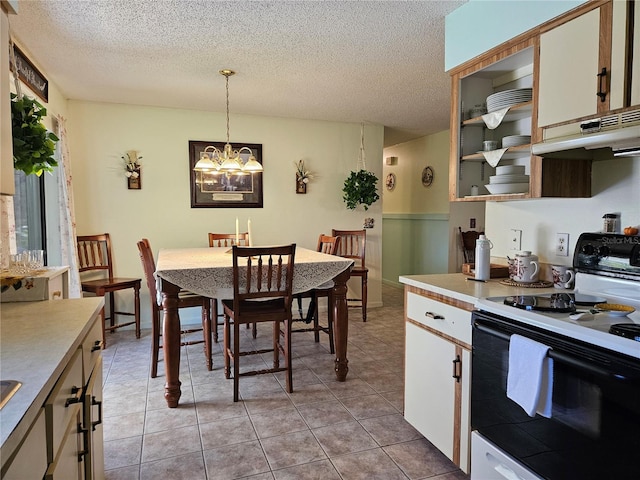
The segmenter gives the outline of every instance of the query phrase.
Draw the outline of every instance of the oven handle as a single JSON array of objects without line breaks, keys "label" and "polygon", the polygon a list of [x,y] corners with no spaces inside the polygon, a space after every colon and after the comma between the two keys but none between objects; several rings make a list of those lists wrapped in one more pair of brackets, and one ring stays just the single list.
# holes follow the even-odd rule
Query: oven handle
[{"label": "oven handle", "polygon": [[[573,356],[555,350],[549,349],[548,356],[553,359],[576,368],[602,377],[614,379],[620,381],[626,381],[632,379],[625,376],[582,360]],[[510,335],[493,329],[474,321],[474,328],[478,329],[478,330],[506,341],[510,341]]]}]

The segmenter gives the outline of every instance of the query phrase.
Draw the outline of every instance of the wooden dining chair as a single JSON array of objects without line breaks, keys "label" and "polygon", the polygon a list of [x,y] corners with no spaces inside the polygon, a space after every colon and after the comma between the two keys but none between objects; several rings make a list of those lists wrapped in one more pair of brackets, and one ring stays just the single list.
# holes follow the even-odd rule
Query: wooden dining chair
[{"label": "wooden dining chair", "polygon": [[347,298],[347,302],[358,302],[355,304],[348,304],[349,307],[361,307],[363,323],[367,321],[367,293],[368,269],[365,264],[366,230],[340,230],[332,229],[332,236],[340,237],[340,243],[337,255],[354,260],[354,265],[351,271],[351,277],[360,277],[361,281],[361,298]]},{"label": "wooden dining chair", "polygon": [[476,242],[481,234],[484,234],[484,232],[472,231],[467,231],[463,232],[461,228],[462,227],[458,227],[460,238],[461,248],[463,253],[464,263],[475,263],[475,246]]},{"label": "wooden dining chair", "polygon": [[[152,318],[152,345],[151,378],[156,378],[159,358],[159,351],[162,347],[160,340],[162,335],[161,316],[164,309],[162,304],[158,304],[157,286],[154,274],[156,269],[153,254],[148,239],[144,238],[137,242],[139,254],[150,295]],[[211,335],[212,326],[211,317],[211,299],[185,291],[180,291],[178,295],[178,309],[196,307],[201,308],[202,328],[181,329],[181,336],[200,331],[203,331],[203,340],[181,341],[181,346],[204,343],[204,352],[208,370],[212,371],[212,358]]]},{"label": "wooden dining chair", "polygon": [[209,243],[209,247],[230,247],[236,244],[242,246],[248,246],[248,232],[240,233],[238,235],[238,240],[236,243],[236,234],[218,233],[213,233],[209,232],[208,235]]},{"label": "wooden dining chair", "polygon": [[[208,232],[209,247],[231,247],[234,245],[245,246],[249,246],[249,237],[248,232],[240,233],[238,235],[230,233],[214,233]],[[213,317],[215,320],[213,332],[214,343],[218,343],[218,326],[223,325],[223,314],[219,312],[217,299],[212,299],[213,311]],[[253,338],[256,338],[257,334],[256,326],[254,324],[253,329]],[[246,328],[249,329],[251,325],[247,324]]]},{"label": "wooden dining chair", "polygon": [[[306,292],[300,293],[295,295],[301,320],[308,324],[313,322],[313,326],[305,328],[300,328],[292,329],[292,333],[307,332],[314,332],[315,343],[319,343],[320,332],[328,333],[329,339],[330,354],[335,354],[333,331],[333,312],[332,308],[328,308],[327,326],[325,327],[319,324],[319,310],[318,308],[319,298],[329,297],[332,288],[321,289],[317,288]],[[318,237],[317,251],[319,252],[331,255],[336,255],[340,244],[340,237],[330,236],[322,234]],[[303,298],[310,298],[310,301],[306,317],[303,316],[302,303]]]},{"label": "wooden dining chair", "polygon": [[[231,371],[230,363],[233,363],[234,403],[239,399],[239,377],[243,376],[286,371],[286,391],[292,394],[291,328],[292,318],[291,310],[295,252],[296,244],[268,247],[245,247],[233,246],[233,299],[222,300],[224,315],[224,342],[225,376],[230,379]],[[245,324],[263,323],[271,322],[273,326],[272,348],[259,350],[240,351],[240,325]],[[273,351],[273,368],[240,372],[240,356],[263,354]],[[280,367],[280,353],[284,355],[285,367]],[[281,324],[284,324],[283,345],[281,341]]]},{"label": "wooden dining chair", "polygon": [[[81,291],[104,297],[108,295],[109,315],[105,314],[105,307],[101,311],[101,319],[103,331],[103,343],[106,347],[105,331],[112,332],[119,328],[134,325],[136,338],[140,339],[140,301],[139,294],[141,286],[141,278],[134,278],[114,277],[110,234],[105,234],[78,236],[77,243],[79,270],[81,277]],[[134,312],[123,312],[116,309],[114,292],[132,290],[134,295]],[[116,316],[134,316],[134,321],[116,323]],[[109,319],[109,326],[105,323]]]}]

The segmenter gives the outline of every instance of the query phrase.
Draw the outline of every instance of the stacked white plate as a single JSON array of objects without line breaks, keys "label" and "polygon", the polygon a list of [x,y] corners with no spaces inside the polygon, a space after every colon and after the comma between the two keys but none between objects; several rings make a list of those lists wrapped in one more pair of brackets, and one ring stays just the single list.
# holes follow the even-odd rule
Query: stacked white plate
[{"label": "stacked white plate", "polygon": [[488,112],[492,112],[503,108],[512,106],[520,103],[527,102],[532,100],[532,88],[523,88],[521,89],[516,89],[501,91],[488,96],[486,100]]},{"label": "stacked white plate", "polygon": [[531,135],[512,135],[508,136],[502,138],[502,148],[512,147],[529,144],[531,143]]},{"label": "stacked white plate", "polygon": [[525,166],[507,165],[509,166],[500,166],[496,167],[496,175],[488,177],[491,183],[485,186],[490,193],[495,195],[500,194],[523,193],[529,191],[529,176],[525,174]]}]

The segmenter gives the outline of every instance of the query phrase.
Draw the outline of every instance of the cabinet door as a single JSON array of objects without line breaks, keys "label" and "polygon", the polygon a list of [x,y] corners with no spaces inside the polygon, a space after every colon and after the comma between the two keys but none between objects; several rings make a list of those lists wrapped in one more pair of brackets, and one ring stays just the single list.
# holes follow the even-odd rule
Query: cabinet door
[{"label": "cabinet door", "polygon": [[50,464],[45,476],[45,480],[80,480],[85,479],[84,462],[84,457],[81,453],[84,449],[84,435],[81,428],[82,413],[79,404],[73,406],[76,413],[70,421],[66,431],[61,440],[57,455],[54,461]]},{"label": "cabinet door", "polygon": [[405,397],[405,419],[450,459],[454,459],[454,424],[456,412],[455,380],[452,376],[455,353],[455,345],[407,321],[406,326]]},{"label": "cabinet door", "polygon": [[600,9],[594,9],[541,35],[540,41],[539,88],[538,126],[542,127],[582,117],[596,114],[598,99],[596,95],[598,91],[599,53]]},{"label": "cabinet door", "polygon": [[3,480],[41,479],[46,471],[47,467],[46,430],[44,409],[41,409],[15,457],[7,470],[2,476]]},{"label": "cabinet door", "polygon": [[104,457],[103,436],[102,413],[102,357],[99,356],[87,385],[84,401],[84,428],[87,432],[88,438],[88,453],[85,458],[86,479],[95,480],[104,480]]}]

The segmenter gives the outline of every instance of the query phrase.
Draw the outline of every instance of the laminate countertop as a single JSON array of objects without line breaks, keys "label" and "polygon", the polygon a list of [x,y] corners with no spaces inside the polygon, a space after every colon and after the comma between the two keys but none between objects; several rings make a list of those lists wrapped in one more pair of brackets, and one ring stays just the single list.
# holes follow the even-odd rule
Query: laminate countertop
[{"label": "laminate countertop", "polygon": [[544,293],[558,293],[572,291],[550,287],[540,288],[520,287],[505,285],[500,282],[502,278],[491,279],[485,282],[478,282],[473,280],[468,276],[461,273],[453,273],[451,274],[409,275],[399,277],[399,281],[404,284],[413,286],[430,292],[474,305],[477,300],[483,298],[516,295],[528,295]]},{"label": "laminate countertop", "polygon": [[74,352],[78,349],[104,304],[103,297],[78,299],[66,299],[46,301],[10,303],[3,303],[0,312],[0,380],[17,380],[23,384],[0,411],[0,457],[3,463],[8,459],[24,437],[57,380]]}]

